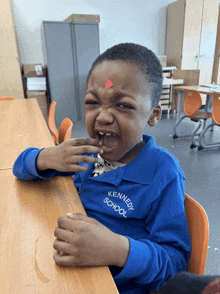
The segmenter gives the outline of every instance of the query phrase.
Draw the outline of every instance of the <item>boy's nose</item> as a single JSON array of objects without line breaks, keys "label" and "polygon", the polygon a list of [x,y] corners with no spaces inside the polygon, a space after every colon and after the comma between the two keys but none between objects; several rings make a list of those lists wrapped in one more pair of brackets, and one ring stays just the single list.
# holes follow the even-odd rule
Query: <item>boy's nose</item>
[{"label": "boy's nose", "polygon": [[107,110],[105,109],[101,109],[103,110],[100,110],[98,115],[96,119],[100,124],[102,124],[113,123],[114,119],[113,115]]}]

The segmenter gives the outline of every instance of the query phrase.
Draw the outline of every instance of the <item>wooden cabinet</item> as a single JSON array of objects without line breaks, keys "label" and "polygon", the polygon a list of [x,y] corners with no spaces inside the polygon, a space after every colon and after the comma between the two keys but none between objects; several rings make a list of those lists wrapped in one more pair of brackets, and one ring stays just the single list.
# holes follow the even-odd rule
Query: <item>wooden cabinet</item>
[{"label": "wooden cabinet", "polygon": [[2,0],[0,7],[0,97],[8,96],[12,96],[16,98],[16,99],[20,99],[24,98],[23,86],[22,81],[20,66],[18,59],[18,53],[14,26],[12,16],[11,5],[10,0]]},{"label": "wooden cabinet", "polygon": [[215,56],[213,68],[212,83],[215,83],[220,84],[220,51],[220,8],[218,14],[218,19],[217,34],[216,39]]},{"label": "wooden cabinet", "polygon": [[175,66],[179,69],[186,70],[200,70],[199,84],[202,85],[211,83],[212,78],[213,64],[214,60],[217,29],[218,14],[219,0],[178,0],[168,5],[167,24],[166,50],[167,60],[167,66]]}]

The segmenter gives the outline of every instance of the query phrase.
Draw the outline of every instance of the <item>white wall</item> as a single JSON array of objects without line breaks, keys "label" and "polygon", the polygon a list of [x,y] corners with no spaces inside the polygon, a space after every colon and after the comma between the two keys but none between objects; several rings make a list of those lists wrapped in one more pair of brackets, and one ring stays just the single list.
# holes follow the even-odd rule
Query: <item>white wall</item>
[{"label": "white wall", "polygon": [[100,14],[100,20],[99,26],[100,36],[100,54],[108,48],[118,43],[131,42],[146,46],[158,55],[165,55],[166,25],[167,4],[174,2],[174,0],[113,0],[109,1],[95,0],[16,0],[11,0],[14,21],[20,57],[20,63],[24,64],[29,63],[40,63],[44,64],[42,49],[40,29],[43,20],[62,21],[71,14]]}]

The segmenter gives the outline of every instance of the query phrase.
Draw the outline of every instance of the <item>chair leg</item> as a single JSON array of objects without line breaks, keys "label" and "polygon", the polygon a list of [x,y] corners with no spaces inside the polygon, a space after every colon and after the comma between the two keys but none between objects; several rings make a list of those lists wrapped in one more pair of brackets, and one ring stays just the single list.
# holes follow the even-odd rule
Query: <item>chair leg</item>
[{"label": "chair leg", "polygon": [[176,124],[174,128],[174,132],[173,139],[180,138],[192,137],[193,135],[193,137],[201,135],[199,134],[201,133],[197,134],[196,135],[197,129],[198,131],[201,126],[201,122],[202,124],[201,120],[196,121],[196,120],[194,121],[199,122],[199,126],[193,134],[194,135],[189,134],[191,135],[182,135],[180,136],[177,131],[177,128],[180,123],[184,118],[189,117],[185,115],[186,116],[181,117],[177,123]]},{"label": "chair leg", "polygon": [[209,144],[205,145],[203,141],[205,132],[210,128],[213,128],[214,125],[219,126],[217,125],[214,123],[215,124],[211,124],[206,127],[201,133],[199,137],[199,145],[198,149],[199,151],[203,149],[207,149],[216,147],[220,147],[220,142],[215,143],[213,144]]},{"label": "chair leg", "polygon": [[186,115],[185,115],[181,117],[176,124],[174,128],[174,134],[173,139],[175,139],[179,137],[183,137],[181,136],[179,136],[177,129],[178,126],[183,119],[187,117]]},{"label": "chair leg", "polygon": [[191,137],[191,143],[192,141],[190,148],[192,149],[199,146],[200,145],[196,143],[194,139],[196,135],[199,135],[197,134],[196,134],[198,130],[199,130],[202,125],[202,121],[200,120],[199,119],[199,124],[195,131],[194,132]]},{"label": "chair leg", "polygon": [[206,119],[204,119],[203,125],[203,129],[207,128],[206,127]]}]

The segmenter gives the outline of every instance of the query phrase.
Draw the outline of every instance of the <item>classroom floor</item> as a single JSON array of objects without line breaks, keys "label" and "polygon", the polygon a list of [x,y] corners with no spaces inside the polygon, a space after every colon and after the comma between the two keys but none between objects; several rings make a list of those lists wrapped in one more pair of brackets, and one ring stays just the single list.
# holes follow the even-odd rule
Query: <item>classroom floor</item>
[{"label": "classroom floor", "polygon": [[[220,178],[219,174],[220,168],[220,148],[198,151],[198,147],[192,150],[190,148],[191,143],[190,138],[173,139],[173,130],[176,120],[176,114],[163,114],[161,121],[154,127],[147,126],[145,133],[146,134],[154,136],[157,145],[165,148],[177,158],[186,177],[185,192],[195,199],[204,207],[209,219],[210,231],[209,246],[205,274],[211,275],[216,274],[220,275]],[[214,125],[214,132],[208,131],[205,137],[207,143],[220,142],[220,127]],[[81,137],[88,137],[88,135],[85,124],[75,124],[72,133],[72,138]],[[194,130],[196,123],[191,121],[189,118],[185,118],[181,124],[180,128],[181,134],[188,134],[187,130]],[[211,119],[208,119],[206,125],[211,124]]]}]

